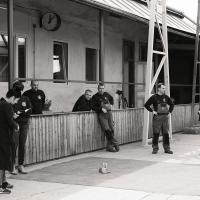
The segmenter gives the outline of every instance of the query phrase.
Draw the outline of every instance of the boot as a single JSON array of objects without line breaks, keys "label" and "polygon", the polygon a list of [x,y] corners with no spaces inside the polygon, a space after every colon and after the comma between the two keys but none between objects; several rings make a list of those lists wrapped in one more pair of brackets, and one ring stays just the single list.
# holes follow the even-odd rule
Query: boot
[{"label": "boot", "polygon": [[28,173],[25,169],[23,165],[19,165],[18,168],[19,173],[24,174],[28,174]]},{"label": "boot", "polygon": [[173,151],[169,149],[166,149],[164,152],[168,154],[173,154]]},{"label": "boot", "polygon": [[157,154],[158,152],[158,150],[157,149],[153,149],[152,154]]}]

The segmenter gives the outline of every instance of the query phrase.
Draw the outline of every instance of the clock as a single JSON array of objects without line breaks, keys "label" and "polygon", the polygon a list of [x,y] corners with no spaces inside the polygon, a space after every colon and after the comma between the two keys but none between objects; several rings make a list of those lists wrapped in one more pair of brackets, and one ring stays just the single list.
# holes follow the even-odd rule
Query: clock
[{"label": "clock", "polygon": [[45,14],[41,16],[40,20],[41,24],[41,27],[48,31],[54,31],[58,30],[61,25],[61,19],[59,15],[55,13],[51,12],[49,12],[45,13]]}]

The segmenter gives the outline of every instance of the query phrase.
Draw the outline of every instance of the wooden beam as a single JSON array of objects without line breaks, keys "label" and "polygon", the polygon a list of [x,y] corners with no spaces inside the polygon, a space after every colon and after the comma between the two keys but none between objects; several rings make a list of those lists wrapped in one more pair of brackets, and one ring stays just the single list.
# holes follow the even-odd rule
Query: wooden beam
[{"label": "wooden beam", "polygon": [[[148,46],[147,65],[146,69],[145,88],[145,101],[147,101],[150,96],[151,92],[150,89],[151,85],[152,71],[152,64],[153,54],[154,36],[154,32],[155,18],[156,12],[155,14],[156,4],[157,0],[152,0],[150,4],[150,16],[149,27]],[[144,145],[148,145],[148,141],[149,123],[149,113],[145,108],[144,110],[144,122],[143,129],[142,144]]]},{"label": "wooden beam", "polygon": [[198,0],[198,4],[197,19],[196,35],[195,46],[194,63],[193,76],[193,80],[192,97],[192,101],[191,118],[191,124],[192,126],[195,120],[195,98],[197,79],[197,70],[198,72],[197,67],[200,65],[196,64],[199,62],[199,54],[198,56],[199,48],[199,41],[200,25],[200,0]]},{"label": "wooden beam", "polygon": [[99,63],[99,81],[104,82],[104,75],[105,59],[105,48],[104,33],[104,13],[101,9],[99,12],[99,46],[100,50]]},{"label": "wooden beam", "polygon": [[7,0],[7,8],[8,6],[7,13],[7,18],[8,34],[8,67],[9,65],[8,72],[8,86],[10,90],[12,87],[13,82],[14,66],[14,47],[13,30],[13,0]]}]

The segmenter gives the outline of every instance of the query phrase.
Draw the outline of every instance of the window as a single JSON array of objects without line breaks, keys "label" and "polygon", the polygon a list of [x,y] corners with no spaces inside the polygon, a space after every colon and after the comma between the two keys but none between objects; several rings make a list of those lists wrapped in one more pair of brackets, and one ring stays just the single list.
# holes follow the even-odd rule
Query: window
[{"label": "window", "polygon": [[68,45],[67,43],[59,42],[54,42],[53,51],[53,79],[58,80],[53,82],[59,82],[59,80],[66,80],[68,77]]},{"label": "window", "polygon": [[18,77],[21,78],[26,78],[26,38],[22,37],[18,37],[17,39],[17,43],[18,57]]},{"label": "window", "polygon": [[97,73],[96,75],[97,69],[97,50],[95,49],[90,48],[86,48],[86,81],[96,81],[97,77]]},{"label": "window", "polygon": [[147,43],[141,42],[139,46],[139,61],[141,61],[146,62],[147,60],[147,50],[148,46]]},{"label": "window", "polygon": [[0,81],[3,82],[7,82],[8,80],[8,37],[5,35],[1,34],[0,37]]},{"label": "window", "polygon": [[[0,37],[0,81],[3,82],[7,82],[8,80],[8,39],[7,35],[1,34]],[[26,38],[24,37],[16,37],[17,53],[16,51],[17,59],[17,64],[16,66],[18,67],[16,71],[18,72],[18,77],[21,78],[26,78]]]}]

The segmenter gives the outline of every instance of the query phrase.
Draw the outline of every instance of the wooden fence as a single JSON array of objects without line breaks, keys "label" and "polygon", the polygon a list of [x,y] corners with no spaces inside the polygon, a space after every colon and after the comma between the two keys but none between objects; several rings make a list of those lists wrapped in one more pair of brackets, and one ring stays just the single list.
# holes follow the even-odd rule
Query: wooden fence
[{"label": "wooden fence", "polygon": [[[98,122],[97,115],[92,112],[84,112],[80,113],[58,113],[32,116],[30,120],[29,131],[27,141],[25,164],[30,164],[60,158],[67,156],[100,149],[105,147],[105,139]],[[138,109],[116,110],[113,113],[115,124],[115,135],[121,145],[122,144],[138,141],[142,139],[143,115],[143,108],[136,108]],[[184,127],[190,125],[191,111],[191,105],[179,105],[175,107],[172,117],[172,122],[173,132],[181,131]]]}]

